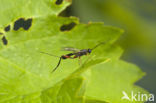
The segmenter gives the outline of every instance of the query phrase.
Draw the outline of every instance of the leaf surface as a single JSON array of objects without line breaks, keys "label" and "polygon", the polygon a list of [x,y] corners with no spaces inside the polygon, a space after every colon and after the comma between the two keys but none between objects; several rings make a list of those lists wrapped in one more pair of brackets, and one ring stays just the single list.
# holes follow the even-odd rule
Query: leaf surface
[{"label": "leaf surface", "polygon": [[[60,5],[56,4],[56,0],[38,0],[37,2],[34,0],[16,0],[12,1],[0,0],[1,4],[0,5],[0,23],[1,21],[0,28],[1,37],[0,48],[0,103],[52,103],[89,103],[105,103],[105,101],[112,101],[114,102],[119,101],[119,96],[114,97],[117,99],[112,99],[114,95],[107,93],[112,88],[107,85],[105,85],[101,82],[106,79],[105,75],[103,79],[99,79],[104,74],[110,70],[109,74],[113,74],[117,68],[123,68],[125,64],[121,63],[119,59],[123,51],[117,46],[113,44],[120,36],[124,32],[121,29],[109,26],[106,26],[102,23],[95,23],[83,24],[79,23],[78,19],[74,17],[69,17],[69,18],[57,16],[62,10],[68,6],[71,2],[70,0],[64,0]],[[59,58],[39,53],[44,51],[53,55],[60,56],[70,53],[66,51],[61,51],[61,47],[72,47],[80,49],[92,49],[101,42],[105,42],[105,44],[100,46],[93,50],[90,55],[81,57],[81,65],[78,64],[79,60],[77,59],[70,59],[62,60],[60,65],[56,71],[52,73],[52,71],[56,66],[59,60]],[[127,73],[125,76],[125,78],[119,77],[119,81],[123,81],[123,87],[132,84],[128,87],[124,87],[128,90],[136,89],[132,88],[134,81],[130,75],[134,73],[137,80],[141,77],[142,72],[135,73],[140,70],[132,65],[133,71],[128,73],[128,72],[122,70],[124,69],[119,69],[119,74],[123,72]],[[19,20],[20,18],[24,18],[24,22],[31,18],[32,20],[28,29],[25,29],[25,27],[20,27],[16,30],[14,29],[15,25],[15,21]],[[115,75],[109,75],[109,79],[112,80],[117,77]],[[114,81],[107,81],[109,85],[115,85]],[[7,25],[10,25],[10,30],[6,31],[5,29]],[[108,91],[104,94],[105,90],[101,90],[101,88],[108,88]],[[114,64],[119,62],[121,64],[115,68]],[[95,82],[99,85],[94,89],[93,87]],[[120,87],[121,83],[116,83],[117,87]],[[6,40],[8,43],[4,43],[4,36]],[[124,82],[126,77],[128,81]],[[106,97],[110,97],[110,99],[104,98]],[[109,70],[114,67],[115,69]],[[115,90],[121,91],[116,88]],[[9,4],[11,6],[6,6]]]}]

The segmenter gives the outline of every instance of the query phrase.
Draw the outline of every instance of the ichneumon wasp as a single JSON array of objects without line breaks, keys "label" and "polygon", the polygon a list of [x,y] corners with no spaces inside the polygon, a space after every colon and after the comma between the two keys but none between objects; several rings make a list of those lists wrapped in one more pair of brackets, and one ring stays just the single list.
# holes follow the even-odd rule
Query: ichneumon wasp
[{"label": "ichneumon wasp", "polygon": [[81,49],[81,50],[74,48],[67,48],[69,47],[63,48],[63,50],[68,51],[73,51],[73,53],[69,53],[65,55],[59,56],[54,55],[47,53],[43,52],[39,52],[41,53],[56,57],[59,57],[60,58],[58,63],[56,67],[54,68],[52,72],[53,72],[58,68],[60,64],[62,59],[69,59],[67,58],[72,59],[79,58],[80,60],[81,56],[90,54],[92,51],[93,50],[102,44],[105,44],[105,42],[102,42],[96,45],[96,46],[91,49]]}]

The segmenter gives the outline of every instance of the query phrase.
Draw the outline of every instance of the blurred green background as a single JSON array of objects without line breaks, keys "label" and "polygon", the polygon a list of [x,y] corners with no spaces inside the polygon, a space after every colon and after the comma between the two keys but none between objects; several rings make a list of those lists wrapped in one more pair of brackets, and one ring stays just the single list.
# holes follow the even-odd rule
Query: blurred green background
[{"label": "blurred green background", "polygon": [[75,16],[79,18],[81,23],[96,22],[104,22],[105,25],[109,25],[117,27],[124,29],[125,32],[117,42],[124,50],[124,55],[120,58],[130,62],[131,62],[137,65],[145,72],[146,72],[146,76],[136,83],[138,85],[146,89],[151,93],[152,93],[156,94],[156,41],[156,0],[73,0],[73,4],[60,14],[62,16]]}]

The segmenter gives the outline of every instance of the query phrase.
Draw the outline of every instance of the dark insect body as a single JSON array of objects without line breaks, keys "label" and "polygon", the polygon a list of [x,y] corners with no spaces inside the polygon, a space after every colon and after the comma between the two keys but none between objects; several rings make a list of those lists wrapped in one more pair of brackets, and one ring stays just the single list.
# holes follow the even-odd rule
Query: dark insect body
[{"label": "dark insect body", "polygon": [[90,54],[92,51],[93,50],[102,44],[105,44],[105,42],[102,42],[100,43],[93,48],[91,49],[83,49],[81,50],[73,48],[65,48],[62,50],[69,51],[73,51],[73,53],[69,53],[65,55],[62,55],[61,57],[50,54],[44,52],[40,52],[46,54],[47,54],[51,56],[59,57],[60,58],[58,63],[56,67],[54,68],[52,72],[53,72],[58,68],[60,64],[62,59],[69,59],[67,58],[72,59],[79,58],[80,60],[81,56]]}]

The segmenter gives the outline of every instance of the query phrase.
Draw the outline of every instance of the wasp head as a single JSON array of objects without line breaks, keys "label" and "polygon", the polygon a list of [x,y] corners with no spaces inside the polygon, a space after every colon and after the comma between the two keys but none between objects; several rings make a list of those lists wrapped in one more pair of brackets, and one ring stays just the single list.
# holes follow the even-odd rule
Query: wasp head
[{"label": "wasp head", "polygon": [[88,49],[88,53],[91,53],[92,50],[90,49]]}]

